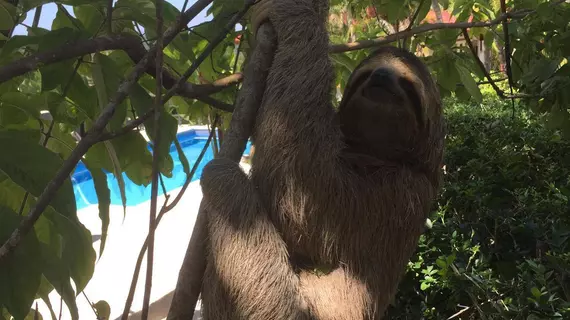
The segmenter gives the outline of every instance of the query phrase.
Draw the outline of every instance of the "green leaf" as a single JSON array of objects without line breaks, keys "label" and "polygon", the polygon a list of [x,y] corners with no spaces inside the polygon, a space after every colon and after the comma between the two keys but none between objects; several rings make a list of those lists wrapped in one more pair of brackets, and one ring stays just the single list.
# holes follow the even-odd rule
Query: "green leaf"
[{"label": "green leaf", "polygon": [[[170,113],[165,112],[163,107],[163,111],[160,118],[160,123],[161,137],[159,154],[161,155],[160,162],[161,173],[167,176],[172,176],[173,161],[169,153],[170,147],[177,134],[178,122]],[[138,115],[143,115],[145,114],[154,108],[154,101],[146,91],[136,83],[132,88],[130,95],[131,103]],[[156,140],[154,134],[155,128],[154,117],[151,117],[150,119],[144,122],[146,133],[154,144]]]},{"label": "green leaf", "polygon": [[93,178],[94,183],[98,201],[99,214],[102,224],[101,242],[100,246],[99,257],[101,257],[103,253],[105,246],[108,231],[108,227],[110,222],[110,216],[109,218],[111,200],[110,195],[110,191],[108,187],[106,174],[99,168],[94,167],[89,165],[88,162],[84,162],[87,168],[90,172]]},{"label": "green leaf", "polygon": [[20,0],[19,3],[21,5],[24,12],[28,11],[36,7],[49,3],[54,3],[54,2],[72,6],[76,6],[84,4],[94,4],[96,3],[101,4],[105,4],[107,0]]},{"label": "green leaf", "polygon": [[40,310],[33,309],[32,307],[29,312],[27,316],[26,316],[24,320],[43,320],[43,317],[39,311]]},{"label": "green leaf", "polygon": [[[64,123],[79,126],[82,122],[90,117],[83,108],[76,107],[69,99],[65,99],[59,94],[55,92],[44,92],[41,94],[43,101],[42,103],[45,107],[50,113],[55,121],[59,123]],[[73,87],[76,82],[72,80],[73,84],[69,87]]]},{"label": "green leaf", "polygon": [[175,148],[176,147],[179,158],[181,163],[183,167],[183,171],[189,179],[190,173],[190,168],[188,160],[177,138],[174,141]]},{"label": "green leaf", "polygon": [[104,29],[103,23],[106,18],[103,14],[102,7],[90,4],[86,5],[74,6],[73,8],[75,15],[79,20],[88,32],[92,35],[96,35],[100,31]]},{"label": "green leaf", "polygon": [[461,81],[473,99],[479,103],[481,103],[483,99],[483,97],[476,82],[473,78],[469,70],[461,66],[457,66]]},{"label": "green leaf", "polygon": [[[115,95],[122,80],[123,76],[120,72],[117,72],[118,68],[113,60],[106,56],[96,52],[94,55],[94,62],[92,66],[92,74],[95,87],[97,92],[100,110],[104,110],[111,98]],[[117,130],[121,128],[125,120],[127,111],[127,106],[126,101],[124,101],[116,107],[114,114],[107,127],[111,130]]]},{"label": "green leaf", "polygon": [[54,289],[53,287],[45,277],[46,276],[42,275],[41,280],[40,287],[38,290],[37,296],[41,298],[44,303],[45,303],[49,310],[50,314],[52,320],[57,319],[57,317],[54,310],[50,300],[49,297],[49,293]]},{"label": "green leaf", "polygon": [[440,68],[437,72],[437,80],[440,85],[447,90],[451,91],[455,91],[455,90],[460,79],[460,75],[456,66],[455,60],[454,58],[446,54],[438,65]]},{"label": "green leaf", "polygon": [[[41,253],[45,266],[43,274],[51,287],[55,289],[67,305],[73,320],[78,318],[78,311],[75,299],[75,293],[70,282],[70,265],[66,264],[62,258],[63,250],[66,241],[62,237],[61,232],[50,219],[47,218],[48,214],[43,214],[34,227],[40,243]],[[47,294],[43,294],[42,296],[49,301]],[[67,239],[67,241],[77,241],[74,239]]]},{"label": "green leaf", "polygon": [[[14,131],[0,131],[0,146],[2,150],[6,150],[0,159],[0,170],[10,177],[15,182],[36,197],[40,195],[44,189],[60,168],[64,162],[57,155],[36,143],[34,143]],[[75,198],[71,182],[69,178],[67,178],[57,192],[51,203],[55,210],[60,213],[73,220],[77,220]]]},{"label": "green leaf", "polygon": [[101,300],[94,304],[93,305],[94,309],[95,308],[98,318],[99,319],[110,319],[111,310],[110,305],[105,301]]},{"label": "green leaf", "polygon": [[57,5],[58,9],[56,16],[52,23],[52,30],[63,28],[70,28],[75,30],[84,32],[85,29],[81,22],[76,18],[74,18],[71,14],[66,12],[66,8],[62,4],[58,3]]},{"label": "green leaf", "polygon": [[[10,255],[8,259],[3,260],[0,264],[0,306],[4,306],[11,315],[17,320],[24,319],[28,313],[33,302],[41,280],[41,270],[43,263],[39,247],[39,243],[34,232],[30,232],[24,236],[19,245]],[[16,212],[4,206],[0,206],[0,243],[4,243],[11,235],[14,230],[18,227],[22,219]]]},{"label": "green leaf", "polygon": [[147,146],[147,142],[139,132],[131,132],[112,140],[112,143],[119,156],[120,162],[128,178],[136,184],[139,185],[146,185],[150,184],[152,176],[152,156]]},{"label": "green leaf", "polygon": [[[63,250],[61,254],[61,259],[63,266],[67,267],[76,287],[77,293],[82,292],[93,275],[96,257],[96,253],[92,246],[92,238],[91,234],[85,226],[78,221],[74,221],[54,211],[48,209],[44,214],[53,224],[58,233],[63,239]],[[57,289],[56,285],[53,286]]]},{"label": "green leaf", "polygon": [[532,295],[536,298],[537,298],[537,299],[541,297],[542,293],[541,292],[537,287],[533,287],[531,290]]},{"label": "green leaf", "polygon": [[37,36],[32,36],[14,35],[5,43],[1,50],[0,59],[3,59],[7,57],[15,51],[23,47],[30,47],[37,46],[41,38]]},{"label": "green leaf", "polygon": [[11,4],[3,0],[0,0],[0,30],[9,30],[11,29],[15,26],[16,22],[16,7],[15,7]]},{"label": "green leaf", "polygon": [[[47,65],[40,68],[40,70],[42,77],[42,91],[50,91],[58,87],[64,88],[71,80],[71,76],[74,71],[74,66],[76,58],[70,59]],[[82,34],[72,28],[65,27],[63,28],[51,31],[42,36],[38,46],[38,52],[45,52],[82,38]]]},{"label": "green leaf", "polygon": [[123,206],[123,211],[125,217],[126,214],[126,193],[125,188],[126,188],[124,180],[122,174],[123,170],[120,163],[119,157],[117,156],[116,149],[110,141],[104,141],[103,143],[108,154],[112,165],[113,165],[113,172],[118,182],[119,186],[120,193]]},{"label": "green leaf", "polygon": [[41,98],[35,95],[29,95],[19,92],[8,92],[0,96],[0,108],[5,106],[9,106],[20,109],[28,114],[34,118],[39,119],[40,114]]},{"label": "green leaf", "polygon": [[75,73],[72,80],[65,83],[67,87],[67,98],[71,100],[74,104],[75,109],[80,112],[86,117],[94,121],[100,113],[100,109],[97,100],[97,94],[96,87],[89,86],[85,83],[85,79],[77,73]]}]

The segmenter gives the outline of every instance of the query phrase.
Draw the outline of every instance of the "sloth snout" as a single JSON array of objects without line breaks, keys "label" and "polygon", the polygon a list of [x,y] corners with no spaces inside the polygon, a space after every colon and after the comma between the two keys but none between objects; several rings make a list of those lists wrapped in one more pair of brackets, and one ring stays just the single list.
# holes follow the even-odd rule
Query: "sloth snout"
[{"label": "sloth snout", "polygon": [[392,71],[390,69],[386,68],[378,68],[371,74],[370,78],[370,82],[371,86],[385,86],[389,87],[393,86],[396,80],[394,75]]}]

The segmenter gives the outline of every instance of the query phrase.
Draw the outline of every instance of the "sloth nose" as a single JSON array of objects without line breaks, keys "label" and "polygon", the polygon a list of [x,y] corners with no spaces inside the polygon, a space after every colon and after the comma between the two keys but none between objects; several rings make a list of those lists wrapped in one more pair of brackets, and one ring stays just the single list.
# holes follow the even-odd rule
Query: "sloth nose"
[{"label": "sloth nose", "polygon": [[386,68],[378,68],[371,74],[370,79],[370,84],[373,86],[384,86],[392,84],[395,80],[393,73],[390,69]]}]

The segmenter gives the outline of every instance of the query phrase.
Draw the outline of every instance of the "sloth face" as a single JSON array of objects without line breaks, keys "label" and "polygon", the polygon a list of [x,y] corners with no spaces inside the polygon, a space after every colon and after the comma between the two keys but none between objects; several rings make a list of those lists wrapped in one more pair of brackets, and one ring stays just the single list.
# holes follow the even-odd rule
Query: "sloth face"
[{"label": "sloth face", "polygon": [[439,114],[439,110],[430,110],[439,107],[436,89],[428,72],[417,58],[410,58],[402,53],[390,49],[371,56],[364,61],[352,74],[346,89],[338,114],[342,132],[350,145],[366,153],[375,155],[401,157],[408,157],[427,133],[430,121],[429,117]]}]

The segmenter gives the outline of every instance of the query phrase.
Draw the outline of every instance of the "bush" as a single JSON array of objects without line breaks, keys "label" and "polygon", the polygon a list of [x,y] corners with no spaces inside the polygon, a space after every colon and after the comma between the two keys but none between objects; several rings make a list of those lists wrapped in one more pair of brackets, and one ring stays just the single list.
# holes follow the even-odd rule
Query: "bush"
[{"label": "bush", "polygon": [[570,203],[570,144],[556,132],[547,129],[541,118],[519,111],[529,109],[515,106],[516,113],[513,118],[510,101],[487,100],[483,105],[462,104],[450,99],[445,104],[448,130],[444,171],[444,182],[437,205],[420,240],[416,254],[411,260],[388,319],[447,319],[454,315],[453,319],[570,319]]}]

